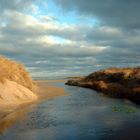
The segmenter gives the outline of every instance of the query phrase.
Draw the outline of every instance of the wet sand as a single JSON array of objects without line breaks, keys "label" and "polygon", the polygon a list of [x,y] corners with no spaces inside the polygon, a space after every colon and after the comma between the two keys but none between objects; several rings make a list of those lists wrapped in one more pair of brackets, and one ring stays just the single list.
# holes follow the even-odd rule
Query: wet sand
[{"label": "wet sand", "polygon": [[50,84],[53,83],[65,82],[67,80],[46,80],[42,81],[40,80],[38,81],[33,82],[37,85],[36,92],[37,95],[39,99],[39,101],[43,99],[46,99],[44,100],[60,96],[64,96],[68,94],[63,90],[65,89],[61,87],[57,87]]}]

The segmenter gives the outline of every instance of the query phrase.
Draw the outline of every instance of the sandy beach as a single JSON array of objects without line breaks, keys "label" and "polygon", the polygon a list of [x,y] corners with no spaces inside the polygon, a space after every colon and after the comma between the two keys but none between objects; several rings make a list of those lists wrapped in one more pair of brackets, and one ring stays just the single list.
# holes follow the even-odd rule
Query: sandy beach
[{"label": "sandy beach", "polygon": [[10,112],[14,110],[18,107],[22,107],[28,104],[36,103],[37,102],[41,102],[39,101],[44,100],[52,98],[59,96],[63,96],[66,95],[66,94],[63,88],[54,86],[53,87],[52,83],[63,82],[67,81],[65,80],[35,80],[34,83],[34,88],[33,93],[37,96],[37,100],[29,101],[25,101],[18,104],[16,102],[14,105],[13,101],[11,104],[8,104],[7,102],[4,104],[1,103],[0,106],[0,112]]},{"label": "sandy beach", "polygon": [[43,100],[41,99],[46,99],[44,100],[52,98],[59,96],[64,96],[68,94],[63,90],[65,89],[61,87],[57,87],[50,84],[53,83],[65,82],[67,80],[37,80],[35,81],[34,82],[37,87],[35,91],[35,92],[37,95],[39,99],[38,101]]}]

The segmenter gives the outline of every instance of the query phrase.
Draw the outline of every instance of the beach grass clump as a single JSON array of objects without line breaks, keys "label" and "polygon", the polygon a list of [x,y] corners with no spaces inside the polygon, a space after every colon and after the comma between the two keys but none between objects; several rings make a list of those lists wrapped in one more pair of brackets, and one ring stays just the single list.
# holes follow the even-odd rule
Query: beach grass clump
[{"label": "beach grass clump", "polygon": [[23,65],[17,62],[13,61],[10,60],[2,56],[0,56],[0,82],[3,83],[4,83],[6,79],[9,80],[16,82],[21,85],[31,90],[32,90],[33,86],[32,80],[29,74],[26,70]]}]

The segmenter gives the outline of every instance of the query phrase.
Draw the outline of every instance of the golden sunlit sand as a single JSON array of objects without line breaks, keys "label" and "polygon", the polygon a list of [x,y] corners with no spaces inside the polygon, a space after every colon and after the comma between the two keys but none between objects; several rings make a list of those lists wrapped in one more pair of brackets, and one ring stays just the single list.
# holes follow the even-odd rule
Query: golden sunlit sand
[{"label": "golden sunlit sand", "polygon": [[60,87],[53,86],[48,83],[57,82],[65,82],[62,80],[50,80],[52,81],[49,80],[47,81],[35,81],[36,85],[37,85],[36,90],[36,92],[35,92],[39,99],[49,99],[57,96],[61,96],[66,95],[65,90],[64,92],[64,88]]},{"label": "golden sunlit sand", "polygon": [[[48,84],[51,82],[47,81],[35,81],[35,85],[36,85],[34,89],[35,93],[31,97],[36,99],[32,100],[27,101],[29,100],[26,101],[26,98],[32,98],[27,96],[29,95],[25,95],[31,92],[27,90],[27,91],[26,93],[26,89],[24,95],[21,94],[21,96],[25,96],[25,100],[21,100],[21,99],[19,100],[13,97],[13,94],[11,92],[9,96],[7,94],[6,100],[1,101],[3,99],[0,99],[0,110],[1,113],[0,118],[4,116],[3,114],[8,114],[6,113],[12,112],[19,108],[21,108],[30,104],[37,103],[43,100],[51,99],[56,97],[63,96],[67,95],[67,94],[64,89],[65,88],[59,87],[58,87]],[[15,96],[18,96],[18,90],[16,93],[16,89],[14,89],[15,91]],[[13,98],[14,98],[11,102],[10,100]],[[61,82],[64,80],[60,80]],[[52,79],[51,84],[53,81]],[[55,79],[54,82],[56,82]],[[9,90],[8,91],[9,93]]]},{"label": "golden sunlit sand", "polygon": [[37,96],[33,91],[33,83],[29,73],[26,70],[23,65],[19,63],[8,59],[2,56],[0,56],[0,104],[1,110],[5,105],[5,107],[10,106],[19,106],[19,105],[31,102],[36,101],[38,97]]}]

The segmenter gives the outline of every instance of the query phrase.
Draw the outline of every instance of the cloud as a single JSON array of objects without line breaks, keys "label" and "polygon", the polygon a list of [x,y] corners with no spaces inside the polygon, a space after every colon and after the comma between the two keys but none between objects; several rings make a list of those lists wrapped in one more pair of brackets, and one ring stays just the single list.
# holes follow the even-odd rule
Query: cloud
[{"label": "cloud", "polygon": [[[12,59],[18,60],[24,63],[31,72],[33,76],[43,75],[43,74],[52,76],[57,75],[84,75],[96,70],[112,66],[132,66],[140,64],[139,48],[140,44],[139,37],[140,39],[140,33],[139,26],[136,26],[135,23],[139,24],[139,15],[132,23],[131,18],[135,11],[126,11],[131,17],[127,17],[125,11],[123,14],[122,8],[125,0],[122,2],[114,0],[110,1],[110,5],[108,4],[109,0],[106,3],[104,2],[93,0],[94,1],[86,0],[88,1],[78,0],[72,1],[62,0],[57,0],[58,4],[59,4],[67,11],[74,9],[78,10],[80,15],[77,14],[78,18],[82,15],[82,19],[92,20],[92,18],[96,18],[100,20],[100,24],[95,24],[92,22],[86,25],[85,22],[81,22],[81,24],[74,22],[70,23],[59,21],[58,17],[54,15],[46,15],[43,13],[41,13],[34,15],[32,10],[30,13],[23,11],[29,8],[33,9],[37,12],[40,10],[38,6],[33,8],[33,6],[37,6],[31,0],[23,1],[14,0],[13,2],[7,0],[7,4],[0,0],[0,11],[2,11],[0,15],[0,54],[5,55]],[[125,9],[131,7],[132,2],[127,2]],[[137,2],[133,2],[133,6],[135,6]],[[112,11],[114,8],[114,12],[106,12],[108,11]],[[119,11],[120,15],[116,16]],[[65,14],[70,15],[66,11]],[[126,20],[122,18],[126,16]],[[126,21],[129,19],[131,21]]]},{"label": "cloud", "polygon": [[[89,43],[85,40],[88,33],[93,27],[87,26],[80,26],[76,24],[63,24],[52,18],[49,21],[50,17],[49,16],[44,18],[37,17],[17,11],[8,10],[0,15],[2,20],[0,23],[1,34],[0,39],[0,53],[7,56],[12,59],[15,59],[24,63],[31,72],[33,76],[42,72],[40,71],[47,71],[43,73],[53,74],[50,73],[56,73],[56,70],[64,73],[70,74],[72,69],[73,70],[81,70],[83,66],[82,62],[89,65],[89,60],[83,60],[91,56],[93,61],[94,57],[105,52],[108,48],[108,46],[100,45],[94,45],[94,43]],[[75,75],[78,73],[75,71]],[[83,73],[86,71],[88,70],[84,70]],[[64,69],[66,70],[65,73]],[[79,36],[76,35],[79,34]]]},{"label": "cloud", "polygon": [[100,23],[105,25],[116,26],[126,28],[140,28],[140,15],[139,17],[140,9],[140,1],[138,0],[133,0],[135,1],[129,0],[108,0],[104,1],[100,0],[62,0],[54,0],[56,3],[60,5],[63,9],[67,11],[71,11],[74,10],[79,11],[79,14],[82,14],[88,16],[92,16],[93,18],[97,18],[100,22]]},{"label": "cloud", "polygon": [[[63,24],[51,20],[50,22],[46,21],[42,21],[42,19],[38,19],[33,17],[34,16],[24,14],[16,11],[6,11],[2,16],[2,17],[5,21],[5,25],[4,27],[2,23],[1,26],[1,36],[0,40],[1,42],[1,46],[8,46],[5,48],[9,48],[9,50],[20,50],[23,52],[29,51],[31,54],[30,49],[31,48],[35,48],[38,50],[45,50],[50,53],[50,52],[53,53],[61,55],[91,55],[97,54],[101,52],[107,48],[107,46],[103,46],[99,45],[89,44],[84,40],[85,38],[83,37],[85,33],[91,29],[91,27],[87,27],[82,29],[84,30],[79,30],[79,28],[83,28],[77,25],[73,25]],[[78,38],[77,35],[79,32],[80,36]]]},{"label": "cloud", "polygon": [[0,11],[11,10],[23,10],[28,8],[26,7],[32,7],[33,3],[32,5],[33,0],[0,0]]}]

